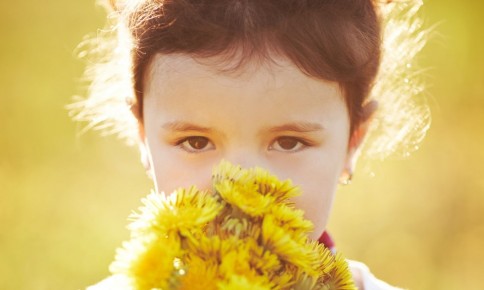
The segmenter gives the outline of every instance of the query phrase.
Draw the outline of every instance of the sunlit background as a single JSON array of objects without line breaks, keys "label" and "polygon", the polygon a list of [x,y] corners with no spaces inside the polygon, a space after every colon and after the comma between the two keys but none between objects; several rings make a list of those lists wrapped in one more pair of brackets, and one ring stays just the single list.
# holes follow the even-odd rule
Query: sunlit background
[{"label": "sunlit background", "polygon": [[[0,7],[0,289],[33,289],[38,290],[81,289],[107,276],[115,249],[128,235],[126,218],[132,210],[139,206],[139,199],[150,191],[151,184],[138,160],[137,148],[128,148],[113,137],[101,137],[93,131],[78,137],[79,126],[70,121],[65,108],[73,95],[82,92],[79,80],[85,63],[75,58],[74,49],[84,36],[103,26],[104,12],[91,1],[55,1],[1,1]],[[365,262],[377,276],[393,284],[412,289],[484,289],[484,180],[483,176],[484,150],[484,33],[484,1],[428,0],[422,9],[427,25],[439,23],[431,40],[420,57],[420,65],[427,69],[429,103],[433,114],[432,126],[420,149],[409,158],[360,163],[353,184],[339,191],[329,227],[339,248],[348,257]]]}]

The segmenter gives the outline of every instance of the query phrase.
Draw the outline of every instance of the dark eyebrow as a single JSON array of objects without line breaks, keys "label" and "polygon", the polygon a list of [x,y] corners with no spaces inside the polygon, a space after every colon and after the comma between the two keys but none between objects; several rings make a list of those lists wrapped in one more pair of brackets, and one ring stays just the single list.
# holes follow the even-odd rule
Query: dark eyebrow
[{"label": "dark eyebrow", "polygon": [[292,123],[289,123],[278,126],[272,127],[268,130],[271,132],[291,131],[303,133],[320,131],[324,130],[324,128],[321,124],[317,123],[303,122],[296,122]]},{"label": "dark eyebrow", "polygon": [[162,128],[166,130],[175,131],[180,132],[195,131],[206,133],[209,133],[213,131],[212,129],[187,122],[175,121],[171,122],[168,122],[162,125]]}]

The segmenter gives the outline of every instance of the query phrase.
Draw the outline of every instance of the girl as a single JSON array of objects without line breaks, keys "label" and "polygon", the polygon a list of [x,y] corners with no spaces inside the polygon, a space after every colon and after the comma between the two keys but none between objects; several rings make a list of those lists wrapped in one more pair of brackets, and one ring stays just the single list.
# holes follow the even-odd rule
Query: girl
[{"label": "girl", "polygon": [[[316,226],[311,238],[319,239],[329,245],[330,241],[325,230],[337,185],[350,183],[358,153],[379,103],[385,109],[392,100],[376,101],[375,92],[385,95],[377,77],[382,60],[382,25],[386,11],[392,4],[367,0],[138,0],[114,1],[110,3],[113,38],[104,34],[96,49],[105,59],[87,71],[92,78],[90,97],[81,103],[75,119],[90,121],[92,128],[102,124],[139,144],[142,162],[153,179],[156,191],[171,192],[177,188],[195,185],[200,188],[209,188],[212,167],[224,159],[244,167],[260,166],[269,170],[282,179],[289,178],[302,189],[303,194],[294,202]],[[350,262],[355,281],[360,289],[396,289],[376,279],[362,263]],[[106,283],[114,289],[119,282],[112,278],[97,284],[106,288]],[[400,61],[413,57],[413,51],[400,54]],[[379,125],[384,129],[385,122],[381,117]]]}]

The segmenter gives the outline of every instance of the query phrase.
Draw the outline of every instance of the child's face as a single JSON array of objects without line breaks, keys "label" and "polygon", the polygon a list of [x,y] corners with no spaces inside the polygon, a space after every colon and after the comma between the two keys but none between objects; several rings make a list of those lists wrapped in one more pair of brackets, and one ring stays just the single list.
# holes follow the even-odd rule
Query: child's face
[{"label": "child's face", "polygon": [[267,169],[282,179],[289,178],[302,189],[303,194],[295,199],[296,206],[304,210],[307,217],[316,225],[312,238],[318,238],[325,228],[338,181],[348,161],[349,117],[342,93],[336,83],[326,82],[309,77],[289,62],[281,59],[278,65],[250,65],[242,72],[223,74],[213,66],[209,66],[207,60],[202,64],[185,55],[156,55],[146,76],[144,98],[144,138],[157,191],[171,192],[180,187],[195,185],[203,189],[210,188],[212,167],[224,159],[244,167],[260,166]]}]

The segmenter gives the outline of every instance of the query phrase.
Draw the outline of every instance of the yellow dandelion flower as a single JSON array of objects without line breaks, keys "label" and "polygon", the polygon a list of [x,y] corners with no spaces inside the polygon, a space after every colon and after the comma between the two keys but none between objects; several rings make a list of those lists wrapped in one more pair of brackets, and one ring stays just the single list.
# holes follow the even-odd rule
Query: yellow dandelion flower
[{"label": "yellow dandelion flower", "polygon": [[264,246],[271,251],[278,255],[280,259],[299,267],[305,272],[311,275],[316,275],[315,270],[312,264],[310,252],[305,243],[299,243],[292,238],[290,234],[276,224],[272,215],[265,215],[262,225],[262,241]]},{"label": "yellow dandelion flower", "polygon": [[250,266],[249,261],[250,253],[246,247],[238,247],[227,253],[223,256],[221,262],[220,267],[220,271],[223,276],[228,277],[236,274],[246,276],[254,275],[253,270]]},{"label": "yellow dandelion flower", "polygon": [[162,194],[156,193],[152,193],[142,200],[144,206],[140,208],[140,213],[130,216],[135,219],[128,227],[134,235],[139,234],[143,234],[152,231],[158,232],[162,235],[173,231],[187,236],[191,230],[202,227],[216,217],[222,209],[222,206],[215,197],[204,191],[199,191],[194,187],[187,189],[181,189],[176,191],[167,197]]},{"label": "yellow dandelion flower", "polygon": [[252,177],[253,175],[254,183],[258,185],[258,192],[264,195],[269,195],[275,198],[275,203],[286,203],[289,199],[301,194],[299,187],[293,185],[291,180],[287,180],[281,181],[274,175],[270,173],[266,170],[261,168],[255,167],[251,172]]},{"label": "yellow dandelion flower", "polygon": [[214,168],[213,173],[213,184],[218,184],[227,181],[241,185],[251,185],[251,190],[254,189],[259,194],[272,197],[272,202],[275,203],[287,202],[291,198],[301,194],[300,189],[292,184],[290,180],[281,181],[274,175],[268,172],[267,170],[257,167],[250,169],[243,169],[239,166],[236,166],[226,161],[222,161],[219,165]]},{"label": "yellow dandelion flower", "polygon": [[176,239],[170,238],[165,238],[161,239],[154,236],[133,239],[128,242],[123,243],[123,248],[117,250],[116,260],[110,266],[110,271],[114,274],[120,274],[126,276],[131,282],[133,289],[140,290],[150,290],[154,288],[162,289],[168,286],[172,277],[177,271],[174,264],[176,257],[180,255],[181,251],[179,243]]},{"label": "yellow dandelion flower", "polygon": [[[254,285],[260,285],[271,286],[271,290],[274,285],[270,278],[276,274],[276,270],[280,269],[279,261],[277,257],[268,253],[264,254],[263,249],[256,249],[260,247],[255,239],[249,237],[249,238],[239,241],[237,246],[235,247],[229,252],[222,256],[222,258],[219,269],[221,274],[225,281],[229,281],[234,276],[246,277],[247,281]],[[260,260],[254,254],[258,254],[266,259]]]},{"label": "yellow dandelion flower", "polygon": [[275,290],[285,290],[290,289],[292,290],[295,283],[294,280],[294,275],[292,272],[288,271],[281,271],[281,272],[274,275],[270,276],[270,280],[273,284],[274,285],[272,289]]},{"label": "yellow dandelion flower", "polygon": [[253,217],[257,217],[267,213],[274,200],[271,196],[265,196],[257,192],[257,185],[252,183],[247,184],[245,183],[234,182],[229,180],[224,180],[213,185],[217,193],[228,203],[236,207],[246,214]]},{"label": "yellow dandelion flower", "polygon": [[236,181],[242,184],[246,184],[253,183],[253,179],[247,170],[242,169],[240,166],[234,165],[229,162],[223,159],[217,166],[215,166],[212,172],[212,184],[216,184],[226,180],[234,182]]},{"label": "yellow dandelion flower", "polygon": [[333,253],[327,248],[323,245],[316,241],[310,241],[307,245],[310,255],[309,259],[312,263],[312,267],[321,275],[325,275],[333,271],[334,267],[338,267],[340,265],[335,263],[335,258]]},{"label": "yellow dandelion flower", "polygon": [[188,253],[199,257],[203,259],[209,263],[220,263],[224,256],[238,246],[238,244],[242,241],[233,237],[227,237],[225,240],[218,236],[213,236],[209,237],[205,236],[200,236],[198,241],[187,241],[186,245],[186,249]]},{"label": "yellow dandelion flower", "polygon": [[220,226],[218,234],[223,238],[229,236],[233,236],[242,239],[249,237],[257,237],[261,234],[260,225],[252,223],[251,220],[246,219],[242,218],[235,218],[230,216],[226,216],[220,223]]},{"label": "yellow dandelion flower", "polygon": [[334,266],[331,271],[327,276],[324,283],[328,290],[355,290],[357,289],[355,285],[350,271],[347,262],[342,255],[338,253],[334,256]]},{"label": "yellow dandelion flower", "polygon": [[251,277],[236,275],[232,275],[225,281],[219,282],[218,289],[223,290],[248,290],[246,289],[255,290],[268,290],[273,289],[273,285],[264,277],[260,276],[256,277]]},{"label": "yellow dandelion flower", "polygon": [[314,277],[306,274],[307,273],[298,273],[297,277],[297,281],[293,286],[293,290],[309,290],[307,289],[316,290],[322,290],[316,287],[317,283],[317,278]]},{"label": "yellow dandelion flower", "polygon": [[277,255],[266,249],[261,245],[253,238],[248,238],[244,243],[244,245],[247,249],[249,253],[249,262],[250,266],[258,272],[263,274],[271,276],[275,274],[280,274],[280,270],[282,269],[282,265],[281,261]]},{"label": "yellow dandelion flower", "polygon": [[281,181],[261,168],[245,170],[224,161],[214,171],[213,186],[215,193],[200,191],[194,187],[178,190],[167,197],[153,193],[143,200],[143,206],[129,227],[132,233],[131,240],[123,244],[110,268],[113,274],[126,278],[131,284],[132,290],[145,290],[226,289],[230,290],[247,289],[299,290],[304,289],[320,290],[325,289],[355,289],[345,260],[340,256],[335,256],[327,249],[316,241],[310,240],[307,235],[313,228],[312,223],[304,218],[303,212],[295,209],[289,198],[299,194],[299,190],[289,181]]},{"label": "yellow dandelion flower", "polygon": [[180,282],[180,288],[177,290],[216,290],[219,281],[218,276],[218,267],[217,263],[212,263],[193,255],[187,258],[186,267],[186,273],[181,277]]},{"label": "yellow dandelion flower", "polygon": [[304,243],[307,238],[308,233],[314,229],[312,222],[304,218],[304,211],[293,208],[291,205],[281,204],[280,205],[272,206],[271,209],[271,213],[274,218],[274,222],[279,226],[285,229],[285,231],[291,234],[294,239]]}]

